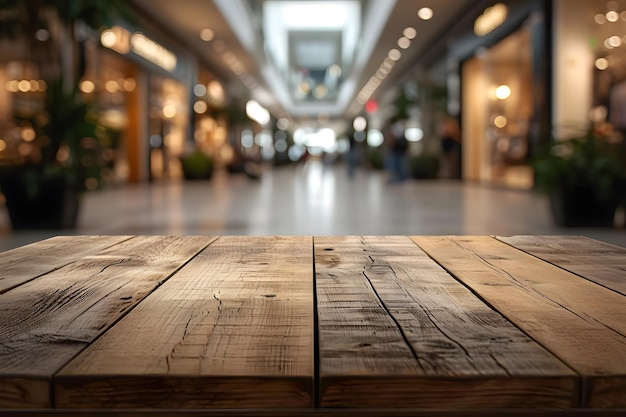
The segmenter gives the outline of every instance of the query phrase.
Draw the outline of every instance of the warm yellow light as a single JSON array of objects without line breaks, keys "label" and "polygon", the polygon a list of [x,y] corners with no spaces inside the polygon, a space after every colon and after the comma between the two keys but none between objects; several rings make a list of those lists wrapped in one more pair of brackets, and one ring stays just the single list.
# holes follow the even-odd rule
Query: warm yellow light
[{"label": "warm yellow light", "polygon": [[30,85],[29,81],[25,80],[21,80],[18,84],[18,90],[21,92],[28,92],[30,89]]},{"label": "warm yellow light", "polygon": [[492,31],[502,24],[507,19],[508,13],[508,9],[506,5],[502,3],[497,3],[492,6],[487,8],[474,22],[474,31],[477,36],[484,36]]},{"label": "warm yellow light", "polygon": [[326,85],[322,84],[318,84],[314,89],[313,94],[317,99],[322,99],[326,97],[328,93],[328,89]]},{"label": "warm yellow light", "polygon": [[0,152],[4,151],[7,147],[7,144],[5,140],[1,139],[0,140]]},{"label": "warm yellow light", "polygon": [[423,20],[430,20],[433,16],[433,10],[427,7],[422,7],[424,8],[420,8],[417,13],[418,17]]},{"label": "warm yellow light", "polygon": [[304,95],[308,94],[310,90],[310,87],[308,83],[306,82],[303,82],[299,83],[297,88],[298,92]]},{"label": "warm yellow light", "polygon": [[504,128],[507,124],[507,119],[505,116],[499,115],[500,116],[496,116],[494,120],[494,125],[499,128]]},{"label": "warm yellow light", "polygon": [[149,38],[140,32],[136,32],[130,36],[130,44],[134,52],[151,62],[166,70],[171,71],[175,69],[177,65],[177,59],[176,55],[155,41]]},{"label": "warm yellow light", "polygon": [[200,36],[203,41],[207,42],[211,41],[214,37],[214,31],[209,28],[206,28],[201,31]]},{"label": "warm yellow light", "polygon": [[605,58],[597,58],[595,62],[595,66],[597,69],[602,71],[607,69],[609,64],[607,59]]},{"label": "warm yellow light", "polygon": [[607,40],[610,45],[615,48],[616,47],[618,47],[622,45],[622,40],[620,36],[615,35],[610,37]]},{"label": "warm yellow light", "polygon": [[105,88],[107,92],[113,93],[117,92],[119,89],[119,84],[114,80],[110,80],[105,83]]},{"label": "warm yellow light", "polygon": [[108,48],[111,48],[116,45],[117,39],[118,38],[114,31],[110,29],[109,29],[102,31],[101,37],[101,41],[102,45]]},{"label": "warm yellow light", "polygon": [[209,82],[207,86],[207,91],[209,95],[215,102],[220,103],[224,101],[225,92],[223,87],[219,81],[214,80],[210,82]]},{"label": "warm yellow light", "polygon": [[168,104],[163,107],[163,113],[164,117],[169,118],[173,118],[176,114],[176,107],[172,104]]},{"label": "warm yellow light", "polygon": [[502,100],[507,99],[511,94],[511,90],[509,86],[505,84],[498,86],[495,91],[495,95],[497,99]]},{"label": "warm yellow light", "polygon": [[608,11],[605,16],[607,21],[612,22],[610,23],[617,22],[619,18],[619,13],[613,10],[609,11]]},{"label": "warm yellow light", "polygon": [[134,91],[136,87],[136,80],[132,78],[128,78],[123,81],[123,87],[125,91],[130,92]]},{"label": "warm yellow light", "polygon": [[206,112],[208,108],[208,106],[206,102],[199,100],[200,101],[196,101],[193,106],[194,111],[198,114],[201,114]]},{"label": "warm yellow light", "polygon": [[32,127],[28,126],[22,129],[21,134],[21,138],[26,142],[32,142],[36,137],[36,133],[35,131]]},{"label": "warm yellow light", "polygon": [[11,80],[6,83],[6,89],[10,92],[18,92],[19,90],[18,86],[19,82],[18,80]]},{"label": "warm yellow light", "polygon": [[87,94],[92,93],[95,91],[95,83],[89,80],[85,80],[80,83],[80,90],[85,93]]}]

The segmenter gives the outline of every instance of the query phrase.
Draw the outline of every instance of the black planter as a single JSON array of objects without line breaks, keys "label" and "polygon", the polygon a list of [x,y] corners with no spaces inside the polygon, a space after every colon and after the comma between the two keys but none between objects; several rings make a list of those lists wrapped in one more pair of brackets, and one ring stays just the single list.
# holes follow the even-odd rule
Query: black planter
[{"label": "black planter", "polygon": [[613,226],[615,213],[619,203],[619,197],[600,199],[596,196],[595,190],[590,187],[580,186],[578,187],[560,187],[553,190],[549,195],[551,210],[556,224],[565,227],[609,227]]},{"label": "black planter", "polygon": [[440,161],[438,156],[430,155],[422,155],[414,157],[409,160],[409,165],[410,175],[415,179],[433,179],[437,178],[440,166]]},{"label": "black planter", "polygon": [[180,158],[183,176],[184,179],[189,180],[206,180],[211,179],[213,172],[213,162],[211,158],[199,151],[196,151],[189,155]]},{"label": "black planter", "polygon": [[73,187],[68,187],[63,178],[50,178],[42,180],[34,190],[29,191],[25,182],[18,175],[0,179],[0,188],[5,197],[12,228],[16,230],[51,229],[70,229],[76,226],[79,208],[81,192]]}]

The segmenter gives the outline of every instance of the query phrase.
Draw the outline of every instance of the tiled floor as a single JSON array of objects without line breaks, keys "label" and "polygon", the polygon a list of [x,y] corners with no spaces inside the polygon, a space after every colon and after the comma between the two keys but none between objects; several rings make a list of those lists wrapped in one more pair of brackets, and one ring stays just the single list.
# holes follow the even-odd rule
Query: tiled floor
[{"label": "tiled floor", "polygon": [[266,170],[260,180],[251,180],[243,176],[219,175],[209,182],[181,182],[135,185],[88,193],[85,197],[77,230],[12,232],[5,209],[0,212],[0,250],[5,250],[59,234],[186,234],[209,235],[375,235],[390,234],[439,235],[443,234],[466,235],[570,234],[583,235],[626,247],[626,229],[565,229],[556,227],[552,222],[545,197],[532,192],[498,189],[476,184],[446,181],[411,181],[389,185],[383,172],[359,171],[354,179],[348,179],[344,169],[311,162],[306,165]]}]

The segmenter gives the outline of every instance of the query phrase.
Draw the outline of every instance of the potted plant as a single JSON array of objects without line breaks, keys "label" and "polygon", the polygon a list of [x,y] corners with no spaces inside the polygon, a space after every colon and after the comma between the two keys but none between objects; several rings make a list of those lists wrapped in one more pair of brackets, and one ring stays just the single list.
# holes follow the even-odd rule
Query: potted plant
[{"label": "potted plant", "polygon": [[194,149],[191,153],[181,156],[180,160],[184,179],[189,180],[209,179],[212,177],[214,164],[212,158],[204,152],[199,149]]},{"label": "potted plant", "polygon": [[98,135],[98,119],[93,105],[85,101],[77,86],[85,72],[85,42],[89,30],[99,30],[102,26],[111,24],[114,14],[123,9],[124,3],[119,0],[96,1],[50,0],[25,0],[21,1],[0,1],[0,38],[24,41],[42,80],[46,80],[47,87],[43,99],[28,107],[28,113],[16,112],[14,116],[16,126],[27,126],[34,136],[25,145],[30,151],[0,168],[0,191],[4,194],[13,229],[34,228],[52,229],[75,227],[80,197],[86,186],[86,172],[93,169],[100,161]]},{"label": "potted plant", "polygon": [[38,228],[50,229],[75,227],[80,197],[86,186],[87,170],[98,162],[97,154],[99,150],[96,132],[96,116],[89,103],[82,101],[77,90],[68,93],[64,92],[61,79],[49,82],[43,108],[39,112],[28,116],[16,115],[16,120],[21,124],[27,124],[34,132],[34,139],[30,142],[31,152],[16,164],[2,167],[0,171],[0,191],[4,194],[13,229]]},{"label": "potted plant", "polygon": [[438,175],[440,167],[440,159],[438,155],[429,153],[420,153],[422,154],[410,156],[408,163],[410,176],[415,179],[436,179]]},{"label": "potted plant", "polygon": [[535,176],[537,188],[549,195],[550,206],[556,224],[567,227],[612,226],[616,210],[624,196],[624,187],[626,176],[626,169],[622,163],[624,148],[617,143],[612,143],[608,140],[611,136],[590,128],[584,135],[565,140],[552,140],[534,161]]}]

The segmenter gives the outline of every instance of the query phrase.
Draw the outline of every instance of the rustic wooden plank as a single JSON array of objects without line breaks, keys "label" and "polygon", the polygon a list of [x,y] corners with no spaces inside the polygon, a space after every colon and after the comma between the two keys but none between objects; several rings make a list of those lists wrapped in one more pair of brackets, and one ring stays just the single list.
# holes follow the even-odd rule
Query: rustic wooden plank
[{"label": "rustic wooden plank", "polygon": [[222,237],[200,254],[55,376],[56,406],[62,408],[290,408],[312,406],[314,369],[313,266],[311,237]]},{"label": "rustic wooden plank", "polygon": [[58,236],[0,253],[0,295],[22,284],[68,264],[86,254],[93,253],[121,242],[130,238],[130,236]]},{"label": "rustic wooden plank", "polygon": [[498,236],[496,238],[530,254],[613,290],[626,296],[626,248],[620,247],[581,236],[524,236],[502,237]]},{"label": "rustic wooden plank", "polygon": [[560,358],[582,376],[584,403],[585,407],[626,407],[626,305],[624,296],[575,275],[490,237],[413,237],[414,241],[434,259],[524,331]]},{"label": "rustic wooden plank", "polygon": [[387,408],[410,407],[464,409],[471,408],[513,408],[517,407],[564,408],[575,406],[577,401],[577,378],[574,372],[484,303],[434,262],[407,237],[344,237],[315,237],[316,277],[319,322],[320,404],[324,407],[362,407]]},{"label": "rustic wooden plank", "polygon": [[[53,374],[179,268],[214,239],[207,237],[174,237],[152,236],[134,238],[80,259],[41,277],[0,295],[0,407],[42,408],[51,406],[50,380]],[[79,238],[77,244],[83,244]]]}]

